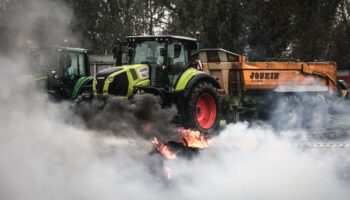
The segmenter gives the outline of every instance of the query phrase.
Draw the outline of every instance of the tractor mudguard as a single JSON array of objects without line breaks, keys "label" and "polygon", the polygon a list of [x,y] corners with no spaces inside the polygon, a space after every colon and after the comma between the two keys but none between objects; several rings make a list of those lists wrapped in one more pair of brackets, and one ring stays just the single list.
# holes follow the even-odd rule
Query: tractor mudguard
[{"label": "tractor mudguard", "polygon": [[150,86],[147,86],[142,85],[138,86],[134,86],[134,88],[137,90],[145,91],[143,92],[150,93],[156,95],[158,95],[163,96],[163,92],[158,88]]},{"label": "tractor mudguard", "polygon": [[73,90],[71,97],[71,99],[73,99],[77,98],[77,97],[84,87],[88,85],[90,82],[92,86],[93,77],[91,76],[87,76],[89,77],[80,77],[76,83]]},{"label": "tractor mudguard", "polygon": [[213,76],[204,72],[200,72],[200,73],[195,74],[190,80],[187,84],[184,91],[184,96],[186,99],[189,95],[192,89],[198,82],[203,81],[207,82],[212,83],[215,88],[219,89],[221,88],[219,83],[216,78],[216,77]]},{"label": "tractor mudguard", "polygon": [[144,91],[145,93],[149,93],[160,97],[162,101],[162,106],[167,106],[171,105],[174,93],[170,91],[168,91],[162,88],[153,87],[151,86],[146,86],[140,85],[138,86],[134,86],[134,87],[135,90]]}]

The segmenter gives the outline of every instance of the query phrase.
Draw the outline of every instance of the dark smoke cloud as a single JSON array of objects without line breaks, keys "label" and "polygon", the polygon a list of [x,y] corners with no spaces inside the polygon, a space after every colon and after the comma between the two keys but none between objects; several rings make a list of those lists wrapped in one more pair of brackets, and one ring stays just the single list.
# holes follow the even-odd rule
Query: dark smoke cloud
[{"label": "dark smoke cloud", "polygon": [[176,113],[177,112],[175,107],[164,109],[160,106],[159,100],[156,96],[145,94],[137,98],[133,104],[128,100],[117,98],[109,98],[106,103],[103,103],[103,108],[101,108],[101,102],[97,101],[81,105],[77,110],[79,116],[82,116],[88,127],[97,130],[104,130],[117,136],[132,137],[142,137],[146,139],[150,139],[156,136],[157,137],[162,139],[166,138],[169,139],[175,132],[174,128],[171,124],[171,120]]}]

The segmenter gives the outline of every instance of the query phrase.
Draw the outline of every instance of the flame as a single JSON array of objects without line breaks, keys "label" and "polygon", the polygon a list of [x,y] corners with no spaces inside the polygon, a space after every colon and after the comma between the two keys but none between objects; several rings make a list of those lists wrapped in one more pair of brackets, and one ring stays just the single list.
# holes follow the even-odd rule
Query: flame
[{"label": "flame", "polygon": [[181,129],[177,131],[181,134],[182,134],[182,138],[184,143],[187,147],[196,148],[205,148],[209,147],[209,143],[205,136],[198,131],[194,131],[189,129]]},{"label": "flame", "polygon": [[[179,128],[178,133],[180,133],[182,143],[178,143],[185,147],[190,148],[201,148],[201,149],[209,147],[209,145],[210,141],[202,134],[198,131],[194,131],[189,129],[180,129]],[[175,159],[178,157],[177,156],[166,144],[160,143],[156,137],[154,137],[152,141],[152,142],[155,146],[158,152],[167,159]],[[168,167],[164,166],[163,171],[167,179],[171,179],[173,175],[172,174],[172,170]]]},{"label": "flame", "polygon": [[[179,129],[178,132],[179,134],[180,132],[182,144],[186,147],[193,148],[198,148],[203,149],[209,147],[209,143],[210,141],[202,134],[198,131],[194,131],[189,129]],[[169,159],[175,159],[178,157],[177,156],[166,144],[160,143],[156,137],[154,137],[152,141],[152,142],[160,153],[166,158]]]},{"label": "flame", "polygon": [[166,158],[169,159],[175,159],[177,158],[176,154],[171,151],[168,147],[167,145],[160,143],[159,142],[157,138],[155,136],[152,141],[153,144],[156,145],[157,150]]}]

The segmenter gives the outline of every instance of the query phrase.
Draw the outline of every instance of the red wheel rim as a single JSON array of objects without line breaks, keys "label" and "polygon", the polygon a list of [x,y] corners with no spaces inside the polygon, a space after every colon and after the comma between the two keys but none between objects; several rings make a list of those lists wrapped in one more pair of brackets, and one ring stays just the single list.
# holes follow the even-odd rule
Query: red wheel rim
[{"label": "red wheel rim", "polygon": [[201,94],[197,101],[196,106],[196,119],[198,123],[202,128],[207,129],[211,128],[213,125],[216,119],[217,110],[215,101],[213,97],[209,94],[208,93],[205,93]]}]

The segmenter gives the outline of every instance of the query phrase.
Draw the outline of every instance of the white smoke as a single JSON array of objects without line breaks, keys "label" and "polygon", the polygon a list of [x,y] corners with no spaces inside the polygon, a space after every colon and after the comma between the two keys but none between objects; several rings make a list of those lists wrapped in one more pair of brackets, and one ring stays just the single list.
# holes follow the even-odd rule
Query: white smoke
[{"label": "white smoke", "polygon": [[77,45],[80,41],[75,37],[70,29],[72,25],[72,19],[74,14],[64,2],[65,1],[47,0],[9,0],[3,10],[0,9],[0,26],[1,30],[0,35],[0,44],[1,46],[0,53],[11,55],[12,54],[17,55],[20,50],[24,50],[27,48],[37,46],[41,47],[58,46],[63,45],[65,39],[67,39],[70,45]]},{"label": "white smoke", "polygon": [[23,64],[1,58],[0,81],[2,86],[0,101],[1,108],[0,115],[0,199],[166,199],[304,199],[348,199],[350,194],[348,178],[343,174],[349,170],[348,166],[349,160],[346,149],[340,150],[316,150],[299,148],[300,135],[306,135],[306,130],[281,131],[277,134],[270,126],[264,125],[250,126],[246,123],[231,124],[217,137],[213,139],[212,147],[203,151],[191,160],[183,159],[165,161],[164,165],[172,169],[172,178],[169,182],[161,178],[163,167],[155,156],[148,155],[152,148],[150,142],[137,138],[111,138],[86,129],[82,121],[75,119],[68,103],[56,104],[48,102],[46,96],[36,92],[30,78],[23,75]]},{"label": "white smoke", "polygon": [[[348,199],[350,194],[348,189],[349,184],[335,166],[341,163],[346,164],[350,159],[344,160],[349,151],[323,151],[298,148],[298,142],[293,139],[292,135],[299,134],[306,134],[303,132],[284,132],[280,134],[290,135],[286,137],[277,137],[273,131],[267,127],[256,127],[248,128],[248,124],[244,123],[239,123],[235,125],[230,125],[223,131],[219,137],[214,139],[213,146],[201,154],[195,160],[172,163],[170,168],[173,168],[176,179],[176,185],[180,188],[181,194],[186,194],[187,198],[197,199],[201,198],[208,199]],[[350,170],[347,166],[346,170]]]},{"label": "white smoke", "polygon": [[[152,197],[156,192],[147,194],[147,191],[153,191],[152,187],[147,185],[147,181],[152,182],[152,177],[145,169],[146,165],[142,164],[142,158],[147,157],[147,150],[151,148],[150,143],[146,149],[142,141],[137,145],[127,142],[126,144],[112,147],[108,145],[100,145],[104,143],[95,133],[85,129],[83,124],[78,124],[78,120],[72,120],[73,115],[67,103],[59,104],[51,104],[44,95],[38,93],[34,90],[35,86],[31,79],[22,75],[24,69],[21,64],[1,58],[0,72],[2,85],[0,103],[1,107],[0,116],[1,125],[0,132],[0,199],[124,199],[130,197],[141,198],[145,195]],[[132,192],[136,189],[144,191],[140,193]]]}]

